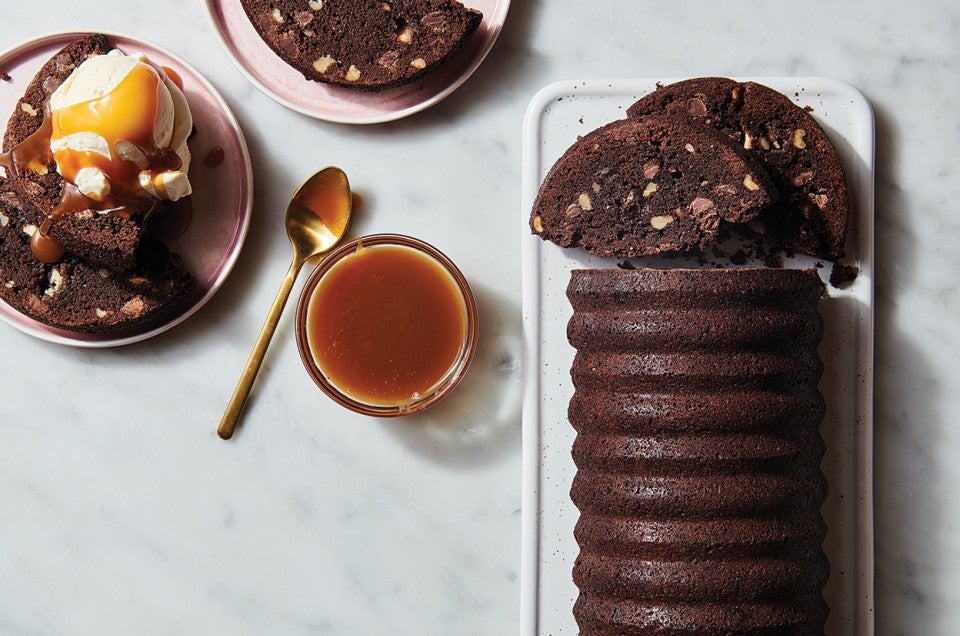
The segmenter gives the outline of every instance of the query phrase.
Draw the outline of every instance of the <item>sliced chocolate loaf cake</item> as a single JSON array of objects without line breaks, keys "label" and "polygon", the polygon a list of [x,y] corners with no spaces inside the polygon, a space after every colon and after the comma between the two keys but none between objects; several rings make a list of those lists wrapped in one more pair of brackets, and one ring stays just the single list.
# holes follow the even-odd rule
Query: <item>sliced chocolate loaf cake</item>
[{"label": "sliced chocolate loaf cake", "polygon": [[531,211],[530,228],[536,234],[563,247],[577,246],[600,256],[632,257],[665,252],[703,250],[714,240],[721,221],[742,223],[752,219],[776,199],[776,191],[764,172],[733,142],[711,129],[657,117],[647,117],[616,121],[587,134],[572,145],[548,172]]},{"label": "sliced chocolate loaf cake", "polygon": [[93,210],[87,209],[69,215],[57,221],[50,228],[50,237],[67,251],[89,262],[116,270],[127,270],[136,266],[138,255],[146,240],[141,218],[129,218],[99,213]]},{"label": "sliced chocolate loaf cake", "polygon": [[191,300],[197,292],[196,282],[162,243],[146,238],[138,253],[138,262],[131,270],[116,271],[92,264],[69,254],[55,264],[44,264],[36,258],[30,246],[30,239],[37,226],[25,221],[20,200],[4,181],[0,180],[0,298],[16,310],[45,324],[72,331],[97,332],[111,332],[156,324],[167,318]]},{"label": "sliced chocolate loaf cake", "polygon": [[[41,322],[65,330],[92,332],[116,332],[158,323],[189,302],[197,292],[196,282],[164,245],[146,234],[139,220],[81,209],[64,217],[51,225],[49,236],[68,252],[54,263],[40,262],[30,245],[31,238],[61,201],[64,183],[51,156],[46,166],[18,164],[18,171],[6,170],[0,181],[0,298],[18,311]],[[45,105],[51,94],[81,62],[91,56],[108,53],[112,46],[103,35],[93,34],[73,41],[47,61],[32,79],[9,120],[3,139],[3,150],[10,151],[43,126]],[[29,148],[31,158],[45,155],[40,149]]]},{"label": "sliced chocolate loaf cake", "polygon": [[302,73],[306,79],[370,91],[377,91],[414,81],[432,72],[459,50],[480,25],[482,14],[454,0],[309,0],[241,0],[244,10],[260,36],[277,55]]},{"label": "sliced chocolate loaf cake", "polygon": [[660,87],[628,108],[629,116],[665,115],[679,120],[700,122],[718,129],[758,160],[770,176],[781,195],[779,204],[764,213],[753,227],[767,236],[774,244],[807,254],[833,260],[843,255],[849,214],[849,200],[845,176],[836,150],[823,130],[812,116],[781,93],[763,85],[751,82],[742,83],[726,78],[709,77],[688,80]]},{"label": "sliced chocolate loaf cake", "polygon": [[567,333],[577,352],[572,370],[575,392],[568,415],[578,434],[572,452],[577,471],[570,495],[581,514],[574,533],[581,550],[572,574],[581,592],[573,610],[583,636],[659,634],[776,634],[821,635],[828,611],[821,593],[830,569],[820,547],[826,530],[819,512],[827,487],[819,466],[825,447],[818,430],[825,408],[816,386],[822,370],[816,351],[822,329],[816,306],[824,288],[815,272],[777,269],[720,270],[574,270],[566,293],[575,311]]},{"label": "sliced chocolate loaf cake", "polygon": [[[99,214],[91,210],[69,216],[50,227],[49,235],[54,241],[82,259],[114,269],[126,269],[134,266],[135,254],[143,234],[139,219]],[[46,62],[29,84],[18,106],[10,116],[3,138],[3,151],[9,151],[40,128],[44,121],[45,106],[51,95],[79,64],[89,57],[108,53],[112,48],[104,35],[91,34],[69,44]],[[58,206],[63,195],[64,180],[58,172],[50,154],[47,164],[35,170],[22,165],[20,171],[9,176],[13,187],[20,196],[22,211],[28,223],[40,226],[49,212]]]}]

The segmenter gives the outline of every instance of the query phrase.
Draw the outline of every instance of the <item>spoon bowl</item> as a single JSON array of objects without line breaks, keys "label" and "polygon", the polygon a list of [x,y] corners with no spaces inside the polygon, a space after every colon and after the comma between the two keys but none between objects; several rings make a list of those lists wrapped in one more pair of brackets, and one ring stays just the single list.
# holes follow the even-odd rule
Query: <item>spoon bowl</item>
[{"label": "spoon bowl", "polygon": [[326,168],[311,176],[296,190],[287,209],[285,223],[287,233],[295,251],[309,252],[311,256],[328,251],[334,247],[345,234],[350,219],[352,207],[352,198],[346,174],[338,168]]},{"label": "spoon bowl", "polygon": [[292,262],[275,299],[217,430],[218,435],[224,440],[232,437],[286,303],[298,274],[307,260],[330,250],[342,239],[348,228],[352,210],[352,199],[348,178],[340,168],[328,167],[319,171],[306,180],[295,192],[287,208],[285,220],[286,231],[294,252]]}]

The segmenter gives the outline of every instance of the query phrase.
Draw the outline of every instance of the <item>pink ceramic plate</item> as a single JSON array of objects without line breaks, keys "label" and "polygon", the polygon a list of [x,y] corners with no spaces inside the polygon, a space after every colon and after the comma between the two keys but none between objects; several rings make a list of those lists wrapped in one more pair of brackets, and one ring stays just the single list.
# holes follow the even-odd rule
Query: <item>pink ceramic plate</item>
[{"label": "pink ceramic plate", "polygon": [[358,124],[379,123],[399,119],[423,110],[441,101],[464,83],[482,62],[493,46],[502,28],[509,6],[509,0],[462,0],[465,5],[483,12],[484,16],[477,32],[468,40],[467,45],[440,69],[423,80],[381,92],[371,93],[332,86],[306,79],[274,53],[260,37],[250,22],[238,0],[206,0],[207,9],[213,26],[229,56],[248,80],[273,99],[290,108],[307,115],[332,122]]},{"label": "pink ceramic plate", "polygon": [[[200,293],[194,303],[161,325],[104,334],[94,334],[54,328],[27,317],[0,300],[0,319],[29,334],[47,341],[82,347],[110,347],[141,341],[167,330],[183,321],[200,309],[221,286],[235,263],[247,233],[252,211],[252,171],[248,150],[241,131],[231,111],[215,89],[192,67],[166,50],[140,39],[102,31],[115,47],[127,52],[142,51],[153,61],[177,71],[183,81],[184,92],[191,107],[196,131],[189,144],[193,157],[190,175],[193,188],[194,219],[186,233],[169,246],[182,256],[185,268],[199,281]],[[0,53],[0,71],[10,76],[9,81],[0,81],[0,121],[6,121],[31,79],[47,59],[68,43],[84,35],[80,32],[60,32],[36,37]],[[213,168],[203,164],[208,151],[218,146],[224,149],[224,160]]]}]

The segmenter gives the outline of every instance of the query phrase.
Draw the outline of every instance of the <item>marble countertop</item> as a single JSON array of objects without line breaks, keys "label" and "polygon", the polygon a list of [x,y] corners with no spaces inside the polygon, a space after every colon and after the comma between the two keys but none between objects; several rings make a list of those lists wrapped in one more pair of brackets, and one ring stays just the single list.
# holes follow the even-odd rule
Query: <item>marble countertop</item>
[{"label": "marble countertop", "polygon": [[[108,350],[83,350],[45,343],[0,324],[0,634],[362,634],[501,635],[519,632],[520,476],[520,128],[525,107],[537,89],[555,80],[592,77],[662,77],[704,75],[829,76],[860,88],[875,108],[877,126],[876,557],[877,634],[948,634],[960,623],[960,502],[946,486],[960,479],[960,430],[948,415],[960,406],[957,271],[960,271],[956,148],[960,147],[960,5],[943,0],[780,3],[692,3],[668,10],[650,3],[595,0],[586,12],[565,1],[515,0],[500,40],[485,63],[461,89],[432,109],[398,122],[371,127],[324,123],[287,110],[249,84],[222,51],[200,2],[118,3],[56,0],[43,6],[5,2],[0,23],[0,50],[43,32],[107,29],[151,40],[189,61],[219,89],[241,122],[253,158],[256,192],[251,232],[233,274],[211,302],[183,325],[144,343]],[[475,287],[482,323],[478,356],[462,386],[449,400],[419,416],[397,421],[372,420],[345,412],[316,390],[299,361],[288,307],[235,441],[224,444],[213,432],[291,257],[281,221],[289,194],[313,168],[342,165],[362,200],[354,232],[401,231],[434,243],[454,259]]]}]

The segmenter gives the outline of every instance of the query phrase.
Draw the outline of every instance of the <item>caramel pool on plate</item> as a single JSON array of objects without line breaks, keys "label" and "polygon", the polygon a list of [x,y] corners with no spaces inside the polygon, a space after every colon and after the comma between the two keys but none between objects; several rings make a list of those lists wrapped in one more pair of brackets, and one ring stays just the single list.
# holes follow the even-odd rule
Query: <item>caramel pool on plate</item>
[{"label": "caramel pool on plate", "polygon": [[313,361],[326,380],[333,388],[358,402],[376,407],[401,407],[431,396],[457,371],[470,340],[470,307],[460,283],[442,262],[416,245],[360,239],[356,245],[350,246],[320,275],[310,293],[303,328]]}]

